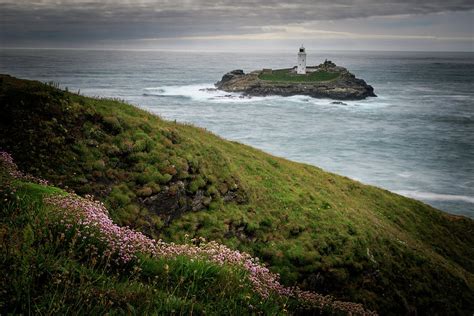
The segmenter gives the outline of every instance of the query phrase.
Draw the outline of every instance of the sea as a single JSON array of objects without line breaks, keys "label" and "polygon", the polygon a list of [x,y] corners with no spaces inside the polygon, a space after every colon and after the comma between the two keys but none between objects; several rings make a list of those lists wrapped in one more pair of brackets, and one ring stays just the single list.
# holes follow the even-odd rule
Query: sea
[{"label": "sea", "polygon": [[250,52],[246,53],[103,50],[0,49],[0,72],[23,78],[59,83],[61,87],[89,96],[118,98],[146,109],[166,119],[189,123],[202,127],[227,139],[250,145],[277,156],[317,166],[329,171],[419,200],[450,213],[474,218],[474,53],[436,52],[320,51],[307,49],[308,65],[317,65],[326,59],[345,67],[374,87],[377,97],[359,101],[345,101],[339,105],[328,99],[316,99],[304,96],[280,97],[246,97],[239,94],[209,90],[226,72],[236,69],[247,71],[264,68],[287,68],[296,65],[296,53],[278,52]]}]

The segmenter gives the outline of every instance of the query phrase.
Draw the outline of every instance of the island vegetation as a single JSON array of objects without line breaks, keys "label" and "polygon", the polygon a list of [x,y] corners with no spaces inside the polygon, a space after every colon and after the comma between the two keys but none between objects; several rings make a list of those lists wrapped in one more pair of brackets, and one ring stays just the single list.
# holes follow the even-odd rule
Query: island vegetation
[{"label": "island vegetation", "polygon": [[[73,236],[49,224],[58,213],[58,204],[45,204],[44,195],[70,195],[72,190],[81,197],[88,195],[104,203],[114,224],[141,233],[147,238],[182,244],[202,238],[259,258],[274,273],[280,274],[282,285],[331,295],[336,300],[359,303],[382,314],[466,314],[474,309],[474,224],[471,219],[447,214],[420,202],[303,164],[272,156],[254,148],[223,139],[201,128],[168,121],[118,100],[89,98],[34,81],[21,80],[3,74],[0,78],[0,148],[9,152],[21,170],[50,182],[50,187],[22,179],[12,179],[9,173],[2,177],[2,193],[14,198],[5,199],[0,230],[2,249],[2,271],[9,271],[2,279],[4,292],[0,308],[26,313],[34,306],[40,306],[42,311],[63,311],[76,308],[75,302],[91,302],[90,311],[101,311],[114,305],[118,312],[176,311],[186,313],[192,310],[214,312],[223,308],[230,313],[297,313],[305,308],[296,300],[286,303],[276,296],[263,301],[242,269],[224,265],[178,258],[137,259],[140,263],[104,269],[104,261],[86,256],[87,243],[71,244]],[[224,278],[230,286],[221,294],[218,286]],[[153,302],[159,299],[163,302],[159,307]]]},{"label": "island vegetation", "polygon": [[323,70],[311,72],[304,74],[297,74],[291,71],[293,69],[280,69],[267,72],[263,72],[258,75],[258,78],[262,80],[277,82],[302,82],[300,83],[309,82],[307,83],[315,82],[328,81],[333,80],[339,77],[339,73],[325,71]]}]

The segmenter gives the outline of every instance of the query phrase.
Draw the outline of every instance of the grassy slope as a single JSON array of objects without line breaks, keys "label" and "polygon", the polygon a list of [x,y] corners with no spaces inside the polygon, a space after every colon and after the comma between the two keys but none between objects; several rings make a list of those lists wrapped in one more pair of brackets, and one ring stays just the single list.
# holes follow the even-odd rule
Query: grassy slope
[{"label": "grassy slope", "polygon": [[[182,240],[185,234],[208,237],[256,255],[270,264],[273,270],[281,273],[285,284],[298,283],[309,289],[335,294],[339,298],[360,302],[383,313],[402,313],[416,310],[421,313],[466,313],[474,308],[474,225],[472,220],[449,215],[416,201],[324,171],[318,168],[281,159],[244,145],[224,140],[200,128],[168,122],[118,101],[91,99],[64,92],[33,82],[2,77],[0,95],[3,116],[0,143],[1,147],[11,152],[21,167],[34,174],[73,188],[82,193],[93,193],[115,209],[114,218],[123,224],[130,224],[152,235],[160,235],[169,240]],[[194,197],[199,190],[207,199],[205,209],[197,212],[184,211],[172,216],[142,202],[143,190],[168,202],[160,193],[168,186],[167,196],[179,191],[179,181],[184,182],[186,197]],[[225,203],[225,191],[243,197]]]},{"label": "grassy slope", "polygon": [[299,308],[290,301],[275,297],[264,299],[254,293],[245,271],[227,265],[220,266],[204,260],[192,260],[183,256],[172,258],[151,258],[142,256],[139,261],[120,266],[106,266],[107,261],[90,253],[91,240],[81,241],[73,231],[63,232],[55,219],[58,213],[53,207],[43,204],[43,198],[52,194],[68,194],[54,187],[10,179],[0,168],[0,242],[0,265],[2,272],[0,280],[0,312],[6,314],[48,314],[60,315],[73,314],[77,315],[122,314],[133,315],[156,314],[208,314],[213,315],[222,314],[243,315],[257,313],[280,315],[285,313],[285,308],[295,311]]},{"label": "grassy slope", "polygon": [[295,82],[308,83],[315,82],[328,81],[333,80],[339,77],[339,73],[333,73],[324,71],[320,71],[312,72],[302,75],[300,74],[290,73],[290,69],[279,69],[277,70],[273,70],[272,73],[264,73],[259,75],[259,79],[267,81],[280,82]]}]

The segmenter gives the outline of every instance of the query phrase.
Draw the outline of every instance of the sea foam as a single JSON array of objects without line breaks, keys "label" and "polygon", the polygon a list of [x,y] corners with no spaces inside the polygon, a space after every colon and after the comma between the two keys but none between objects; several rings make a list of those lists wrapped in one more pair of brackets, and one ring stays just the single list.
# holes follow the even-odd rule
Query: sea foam
[{"label": "sea foam", "polygon": [[405,190],[399,190],[393,192],[408,197],[421,200],[432,201],[453,201],[453,202],[457,201],[469,203],[474,203],[474,196],[457,195],[445,194],[441,194],[430,192],[425,192]]},{"label": "sea foam", "polygon": [[256,103],[283,102],[288,104],[321,105],[344,108],[352,106],[367,107],[371,108],[375,106],[381,106],[384,101],[381,99],[377,100],[382,102],[373,102],[373,100],[344,101],[336,104],[335,100],[320,98],[314,98],[303,95],[298,95],[285,97],[276,95],[268,96],[249,96],[236,92],[228,92],[215,89],[214,84],[194,84],[192,85],[176,85],[153,87],[144,88],[143,96],[148,97],[172,97],[185,98],[200,102],[225,103]]}]

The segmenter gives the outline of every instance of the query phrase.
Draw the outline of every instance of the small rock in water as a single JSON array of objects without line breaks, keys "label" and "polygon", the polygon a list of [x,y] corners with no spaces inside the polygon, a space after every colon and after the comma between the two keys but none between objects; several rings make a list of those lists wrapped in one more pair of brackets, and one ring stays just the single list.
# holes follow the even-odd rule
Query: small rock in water
[{"label": "small rock in water", "polygon": [[330,103],[332,104],[343,105],[347,105],[347,104],[341,101],[334,101]]},{"label": "small rock in water", "polygon": [[217,91],[217,88],[201,88],[203,89],[199,89],[199,91],[200,91],[210,92]]},{"label": "small rock in water", "polygon": [[214,98],[235,98],[235,96],[228,94],[226,95],[217,96]]}]

